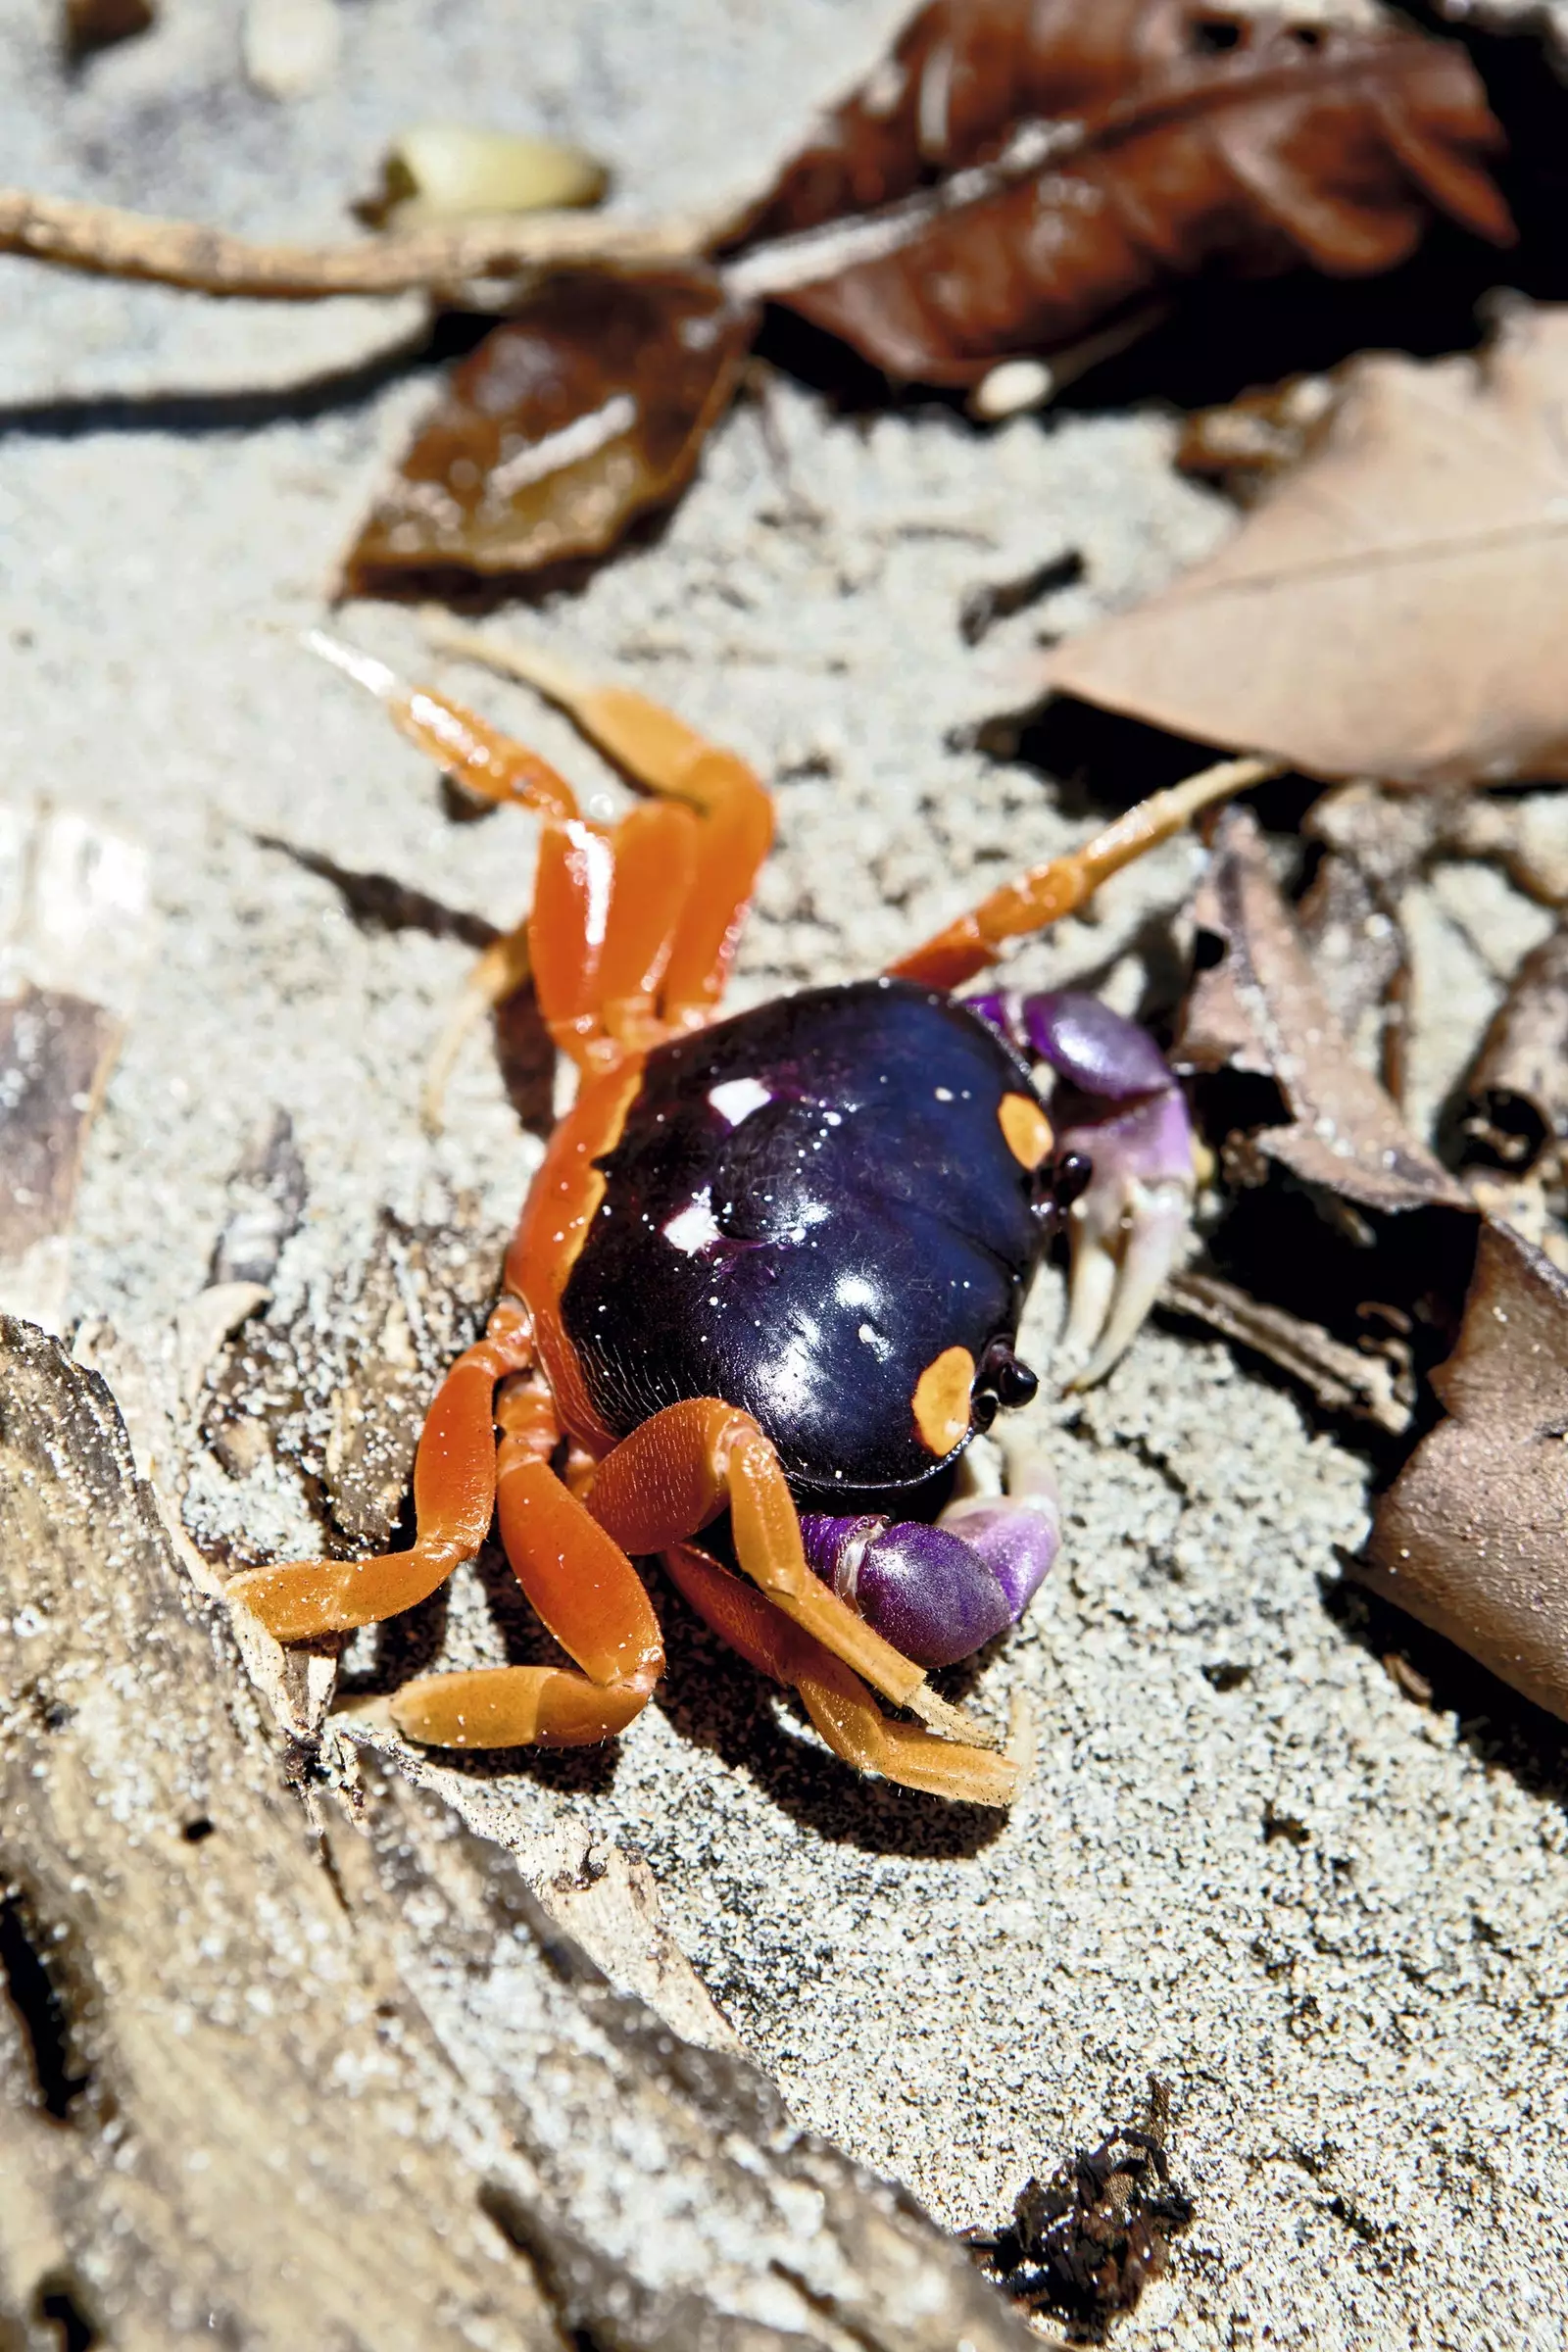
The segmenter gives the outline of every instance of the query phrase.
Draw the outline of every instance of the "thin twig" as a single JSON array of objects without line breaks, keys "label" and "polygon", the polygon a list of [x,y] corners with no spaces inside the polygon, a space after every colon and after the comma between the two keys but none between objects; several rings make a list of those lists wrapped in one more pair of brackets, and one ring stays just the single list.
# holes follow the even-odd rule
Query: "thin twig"
[{"label": "thin twig", "polygon": [[80,201],[0,189],[0,249],[100,275],[156,282],[212,295],[296,301],[349,294],[382,296],[497,281],[514,282],[546,268],[610,265],[643,269],[697,259],[722,238],[734,210],[684,213],[657,221],[576,213],[547,213],[474,220],[450,229],[412,231],[348,243],[316,246],[255,242],[220,230]]}]

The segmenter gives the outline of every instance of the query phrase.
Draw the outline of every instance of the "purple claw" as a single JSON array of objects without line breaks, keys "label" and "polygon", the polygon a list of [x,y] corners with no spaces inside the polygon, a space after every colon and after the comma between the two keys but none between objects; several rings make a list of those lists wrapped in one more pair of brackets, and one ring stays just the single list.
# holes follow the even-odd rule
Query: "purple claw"
[{"label": "purple claw", "polygon": [[1192,1129],[1186,1103],[1163,1057],[1147,1033],[1084,991],[1059,991],[1024,997],[998,993],[971,1001],[978,1015],[1048,1065],[1057,1079],[1051,1102],[1060,1165],[1071,1155],[1089,1162],[1093,1174],[1069,1207],[1072,1260],[1069,1310],[1062,1348],[1086,1359],[1070,1386],[1086,1387],[1108,1371],[1137,1334],[1179,1253],[1188,1229],[1194,1184]]},{"label": "purple claw", "polygon": [[1060,1547],[1060,1512],[1054,1481],[1040,1471],[1021,1492],[1015,1490],[1004,1496],[970,1496],[953,1503],[940,1515],[939,1528],[961,1535],[961,1540],[986,1563],[1007,1596],[1011,1622],[1016,1623],[1053,1567]]},{"label": "purple claw", "polygon": [[1035,1054],[1077,1091],[1111,1103],[1169,1091],[1174,1083],[1170,1069],[1149,1034],[1087,992],[1065,991],[1026,996],[1020,1005],[1023,1031]]},{"label": "purple claw", "polygon": [[847,1519],[802,1514],[802,1532],[808,1565],[877,1632],[914,1662],[928,1668],[954,1663],[971,1654],[1013,1622],[1007,1593],[994,1571],[966,1542],[939,1527],[874,1518]]},{"label": "purple claw", "polygon": [[808,1565],[877,1632],[917,1664],[930,1668],[958,1662],[1016,1622],[1049,1571],[1060,1543],[1054,1490],[1007,1499],[974,1499],[951,1506],[939,1525],[894,1522],[875,1516],[847,1518],[803,1513],[801,1527]]}]

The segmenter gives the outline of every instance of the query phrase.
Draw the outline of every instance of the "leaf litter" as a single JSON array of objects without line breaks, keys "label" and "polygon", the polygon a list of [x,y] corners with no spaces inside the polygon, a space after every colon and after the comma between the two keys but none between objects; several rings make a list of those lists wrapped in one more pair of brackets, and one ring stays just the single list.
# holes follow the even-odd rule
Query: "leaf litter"
[{"label": "leaf litter", "polygon": [[1432,1382],[1446,1416],[1422,1443],[1377,1509],[1368,1554],[1358,1573],[1379,1592],[1470,1652],[1507,1684],[1560,1717],[1568,1718],[1568,1576],[1564,1570],[1564,1530],[1568,1525],[1568,1279],[1507,1224],[1488,1220],[1483,1226],[1458,1347]]},{"label": "leaf litter", "polygon": [[[845,341],[891,376],[938,384],[973,385],[1002,361],[1058,350],[1214,265],[1250,276],[1279,274],[1302,263],[1339,274],[1377,273],[1406,259],[1437,213],[1500,245],[1512,241],[1512,220],[1484,163],[1501,137],[1465,52],[1393,25],[1303,24],[1280,16],[1232,14],[1179,0],[1087,10],[1060,3],[1025,15],[1005,0],[967,9],[938,0],[912,23],[896,51],[784,176],[757,225],[772,237],[807,231],[797,274],[781,275],[779,254],[742,279]],[[893,198],[905,208],[880,213],[865,255],[827,236],[819,269],[809,231]]]},{"label": "leaf litter", "polygon": [[1302,23],[1281,14],[1231,14],[1196,0],[1120,0],[1086,11],[1073,0],[931,0],[853,97],[827,119],[732,233],[710,278],[699,264],[660,279],[596,272],[548,280],[461,366],[444,402],[420,431],[347,562],[346,589],[365,594],[518,574],[606,552],[639,515],[678,497],[732,392],[765,299],[827,331],[893,379],[974,389],[979,414],[1005,414],[1016,368],[1026,401],[1108,354],[1153,321],[1182,282],[1216,268],[1257,277],[1308,265],[1336,274],[1372,274],[1402,262],[1440,215],[1499,245],[1513,236],[1508,210],[1486,167],[1501,136],[1464,49],[1401,26]]}]

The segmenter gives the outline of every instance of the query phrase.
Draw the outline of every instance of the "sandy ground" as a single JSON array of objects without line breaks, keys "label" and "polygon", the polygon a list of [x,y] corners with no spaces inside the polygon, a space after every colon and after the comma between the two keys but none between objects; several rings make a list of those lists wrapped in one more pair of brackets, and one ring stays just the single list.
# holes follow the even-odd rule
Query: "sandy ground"
[{"label": "sandy ground", "polygon": [[[1068,1557],[1024,1628],[983,1666],[973,1703],[996,1715],[1022,1690],[1039,1718],[1040,1769],[1009,1819],[956,1812],[847,1777],[779,1699],[666,1605],[671,1670],[658,1702],[606,1757],[440,1776],[474,1817],[518,1841],[568,1816],[646,1851],[684,1948],[803,2119],[906,2181],[952,2225],[996,2220],[1025,2178],[1126,2113],[1152,2069],[1173,2086],[1177,2168],[1199,2209],[1172,2270],[1116,2336],[1126,2346],[1558,2347],[1568,2305],[1562,1954],[1568,1873],[1556,1746],[1538,1725],[1472,1717],[1448,1668],[1424,1707],[1382,1665],[1392,1634],[1341,1593],[1341,1561],[1365,1527],[1366,1465],[1216,1346],[1154,1330],[1087,1403],[1037,1409],[1065,1491]],[[89,1153],[79,1205],[71,1316],[109,1320],[158,1365],[172,1319],[205,1283],[232,1170],[276,1106],[292,1115],[309,1190],[270,1313],[281,1322],[365,1255],[380,1209],[439,1221],[467,1190],[488,1263],[536,1161],[480,1039],[464,1057],[438,1141],[418,1127],[417,1076],[468,960],[454,942],[357,930],[335,890],[257,840],[270,834],[505,922],[526,902],[527,823],[453,823],[431,772],[300,645],[365,501],[429,396],[429,377],[378,365],[418,322],[413,305],[279,311],[73,281],[0,261],[0,726],[9,795],[40,791],[134,834],[153,858],[159,947]],[[743,404],[664,538],[605,570],[585,594],[508,622],[648,688],[753,757],[777,785],[781,840],[745,951],[737,1000],[869,969],[983,887],[1076,836],[1084,810],[1036,770],[953,748],[956,730],[1006,700],[1040,626],[1068,627],[1157,583],[1228,528],[1227,511],[1169,470],[1170,423],[1153,411],[1017,423],[987,438],[919,408],[858,426],[785,383],[774,408],[788,467]],[[855,0],[538,0],[522,17],[497,0],[359,0],[330,88],[286,111],[245,89],[229,0],[168,0],[160,32],[67,81],[26,0],[0,0],[8,178],[276,233],[329,234],[397,125],[444,112],[572,133],[614,162],[625,201],[650,210],[734,188],[779,152],[899,10]],[[1417,1102],[1432,1113],[1538,917],[1492,876],[1450,867],[1418,907]],[[1140,921],[1182,897],[1198,853],[1184,843],[1107,892],[1100,917],[1029,952],[1031,977],[1095,971],[1126,1006],[1141,989]],[[240,1482],[198,1453],[188,1507],[207,1545],[256,1552],[312,1543],[299,1487],[270,1472]],[[1074,547],[1086,581],[969,651],[955,627],[960,595]],[[598,791],[617,788],[522,691],[436,665]],[[449,1657],[502,1657],[516,1628],[471,1574],[444,1620]],[[339,616],[357,643],[428,668],[412,615],[368,605]],[[1042,1285],[1036,1348],[1049,1348],[1054,1278]]]}]

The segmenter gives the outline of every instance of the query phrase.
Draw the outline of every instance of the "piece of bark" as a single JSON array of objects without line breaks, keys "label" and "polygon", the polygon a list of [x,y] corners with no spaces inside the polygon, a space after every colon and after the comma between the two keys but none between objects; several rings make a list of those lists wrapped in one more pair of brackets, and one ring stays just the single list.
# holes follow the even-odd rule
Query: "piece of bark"
[{"label": "piece of bark", "polygon": [[1568,1281],[1509,1226],[1489,1220],[1484,1224],[1458,1348],[1432,1378],[1446,1416],[1423,1443],[1377,1509],[1366,1559],[1356,1571],[1379,1592],[1461,1646],[1533,1701],[1568,1719]]},{"label": "piece of bark", "polygon": [[85,1141],[117,1057],[150,941],[148,865],[141,850],[75,813],[39,803],[0,803],[0,1308],[58,1329],[68,1298],[70,1235]]},{"label": "piece of bark", "polygon": [[691,476],[708,433],[729,402],[756,326],[746,305],[731,303],[713,272],[695,268],[632,278],[608,271],[560,275],[541,287],[518,316],[496,327],[457,369],[437,409],[423,423],[346,561],[345,593],[376,593],[455,571],[494,579],[597,554],[615,542],[637,516],[671,500]]},{"label": "piece of bark", "polygon": [[1374,1067],[1391,1098],[1397,1103],[1403,1095],[1404,1004],[1409,980],[1409,955],[1396,906],[1355,858],[1333,851],[1324,858],[1297,910],[1298,926],[1323,996],[1351,1050],[1364,1066]]},{"label": "piece of bark", "polygon": [[359,1778],[342,1743],[285,1767],[247,1691],[222,1621],[180,1581],[107,1390],[35,1329],[0,1320],[0,1795],[7,1826],[0,1948],[12,2000],[0,2003],[0,2339],[32,2352],[98,2340],[128,2352],[218,2341],[290,2352],[302,2341],[401,2352],[509,2345],[529,2352],[814,2352],[1025,2351],[1033,2339],[912,2202],[792,2127],[773,2087],[741,2061],[688,2044],[604,1976],[542,1911],[510,1858],[367,1754]]},{"label": "piece of bark", "polygon": [[[1255,277],[1308,263],[1336,274],[1369,274],[1406,259],[1437,210],[1501,244],[1513,237],[1508,212],[1481,161],[1501,138],[1463,50],[1392,25],[1300,24],[1262,12],[1229,15],[1183,0],[1021,10],[1016,0],[937,1],[906,29],[897,51],[784,177],[758,229],[782,241],[739,265],[734,282],[800,313],[898,378],[972,385],[1002,362],[1065,347],[1215,264]],[[845,207],[876,207],[845,228],[834,218]]]},{"label": "piece of bark", "polygon": [[1469,1134],[1513,1174],[1526,1173],[1548,1152],[1568,1140],[1568,923],[1562,923],[1524,959],[1487,1032],[1465,1087],[1472,1108],[1466,1124]]},{"label": "piece of bark", "polygon": [[1258,1153],[1355,1208],[1388,1213],[1428,1207],[1470,1208],[1467,1193],[1406,1128],[1390,1097],[1355,1061],[1318,982],[1295,922],[1270,872],[1259,830],[1250,811],[1227,809],[1218,823],[1210,861],[1194,903],[1197,970],[1171,1057],[1178,1071],[1207,1076],[1223,1072],[1272,1083],[1280,1105],[1278,1117],[1247,1119],[1249,1145]]},{"label": "piece of bark", "polygon": [[[504,1236],[478,1220],[471,1202],[460,1201],[450,1221],[413,1227],[383,1211],[367,1261],[284,1317],[248,1322],[214,1373],[200,1427],[200,1440],[231,1477],[242,1479],[268,1460],[291,1468],[318,1506],[331,1549],[375,1547],[387,1544],[403,1509],[416,1446],[432,1395],[452,1360],[477,1337],[494,1298]],[[241,1563],[241,1550],[226,1538],[216,1546],[226,1568]],[[196,1515],[189,1532],[203,1545],[206,1532]]]},{"label": "piece of bark", "polygon": [[476,2184],[455,2148],[443,2056],[374,1937],[350,1921],[218,1627],[185,1597],[106,1391],[34,1329],[0,1319],[0,1691],[8,1733],[0,1747],[5,1823],[4,1950],[11,2001],[0,2005],[0,2313],[22,2346],[105,2340],[127,2352],[197,2341],[404,2346],[489,2344],[497,2323],[529,2352],[561,2352],[547,2302],[476,2212]]},{"label": "piece of bark", "polygon": [[1568,389],[1568,308],[1517,305],[1485,354],[1422,362],[1386,354],[1363,357],[1347,369],[1339,403],[1311,452],[1253,508],[1232,540],[1159,595],[1058,647],[1046,662],[1041,683],[1206,743],[1266,750],[1315,777],[1373,775],[1405,785],[1477,787],[1517,778],[1568,779],[1568,676],[1557,620],[1568,600],[1568,449],[1560,425]]},{"label": "piece of bark", "polygon": [[1167,1278],[1160,1306],[1194,1318],[1234,1345],[1252,1350],[1301,1384],[1325,1410],[1366,1420],[1396,1436],[1409,1428],[1413,1409],[1395,1363],[1385,1354],[1363,1352],[1334,1338],[1328,1331],[1278,1306],[1257,1299],[1222,1278],[1189,1269]]}]

